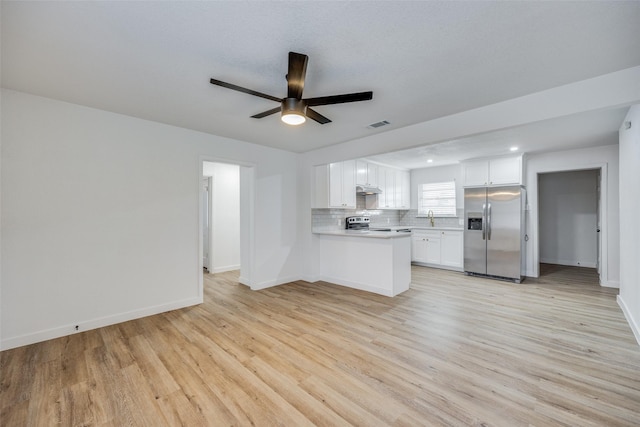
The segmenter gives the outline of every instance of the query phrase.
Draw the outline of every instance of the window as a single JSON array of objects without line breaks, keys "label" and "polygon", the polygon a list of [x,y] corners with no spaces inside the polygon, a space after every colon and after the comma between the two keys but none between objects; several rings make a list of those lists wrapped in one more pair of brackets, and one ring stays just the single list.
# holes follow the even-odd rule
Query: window
[{"label": "window", "polygon": [[430,209],[435,217],[450,216],[456,216],[456,200],[455,181],[432,183],[424,183],[419,186],[418,195],[418,216],[427,216]]}]

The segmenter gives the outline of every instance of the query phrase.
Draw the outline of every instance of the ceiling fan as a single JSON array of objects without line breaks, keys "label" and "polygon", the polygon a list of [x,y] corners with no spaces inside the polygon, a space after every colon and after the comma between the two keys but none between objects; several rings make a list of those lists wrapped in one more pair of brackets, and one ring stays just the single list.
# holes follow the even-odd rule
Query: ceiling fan
[{"label": "ceiling fan", "polygon": [[280,98],[211,78],[209,83],[278,102],[281,106],[250,116],[259,119],[280,112],[282,121],[291,125],[298,125],[304,123],[307,117],[321,124],[331,123],[331,120],[309,107],[370,100],[374,97],[372,91],[302,99],[307,65],[309,56],[299,53],[289,52],[288,74],[286,76],[288,93],[286,98]]}]

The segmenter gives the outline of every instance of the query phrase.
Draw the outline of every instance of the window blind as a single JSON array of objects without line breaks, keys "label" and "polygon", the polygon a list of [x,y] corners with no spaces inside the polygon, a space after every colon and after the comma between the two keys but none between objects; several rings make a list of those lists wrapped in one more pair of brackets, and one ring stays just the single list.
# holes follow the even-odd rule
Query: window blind
[{"label": "window blind", "polygon": [[456,216],[456,204],[455,181],[447,181],[449,182],[431,183],[424,183],[419,186],[418,203],[418,215],[422,216],[426,216],[431,209],[434,216]]}]

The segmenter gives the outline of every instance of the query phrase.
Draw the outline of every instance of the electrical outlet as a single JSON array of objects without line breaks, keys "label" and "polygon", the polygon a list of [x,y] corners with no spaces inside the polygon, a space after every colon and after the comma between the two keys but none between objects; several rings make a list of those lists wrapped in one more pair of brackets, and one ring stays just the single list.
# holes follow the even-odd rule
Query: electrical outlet
[{"label": "electrical outlet", "polygon": [[387,218],[387,224],[390,224],[390,218]]},{"label": "electrical outlet", "polygon": [[337,221],[337,225],[340,226],[341,226],[341,219],[338,219]]}]

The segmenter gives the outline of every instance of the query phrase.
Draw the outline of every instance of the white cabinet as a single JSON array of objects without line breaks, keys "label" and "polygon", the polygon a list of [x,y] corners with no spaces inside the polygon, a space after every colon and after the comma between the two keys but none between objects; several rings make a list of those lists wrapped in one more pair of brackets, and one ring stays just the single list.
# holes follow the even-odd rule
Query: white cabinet
[{"label": "white cabinet", "polygon": [[412,230],[412,246],[413,250],[412,255],[412,261],[431,264],[440,264],[440,232],[436,231],[416,230]]},{"label": "white cabinet", "polygon": [[472,161],[463,163],[463,181],[465,187],[472,186],[484,186],[488,185],[489,181],[489,165],[487,160],[482,160],[480,161]]},{"label": "white cabinet", "polygon": [[410,209],[410,175],[409,171],[397,170],[395,172],[395,194],[394,201],[396,209]]},{"label": "white cabinet", "polygon": [[379,166],[378,169],[378,187],[383,191],[378,196],[378,209],[410,209],[410,172],[406,171]]},{"label": "white cabinet", "polygon": [[382,190],[382,194],[378,194],[378,209],[395,209],[395,169],[388,168],[380,166],[378,169],[378,187]]},{"label": "white cabinet", "polygon": [[522,156],[515,157],[497,158],[489,161],[489,175],[490,185],[522,184]]},{"label": "white cabinet", "polygon": [[427,246],[426,239],[423,235],[419,235],[413,232],[412,237],[412,262],[422,262],[427,263]]},{"label": "white cabinet", "polygon": [[333,208],[356,209],[356,197],[355,186],[360,185],[380,188],[383,192],[377,195],[378,209],[410,209],[410,175],[409,171],[386,167],[363,160],[350,160],[315,167],[315,187],[314,208]]},{"label": "white cabinet", "polygon": [[441,243],[440,252],[441,258],[439,263],[443,266],[459,269],[463,268],[463,231],[442,231],[440,243]]},{"label": "white cabinet", "polygon": [[426,263],[433,264],[435,265],[440,264],[441,256],[441,239],[436,235],[432,236],[426,236]]},{"label": "white cabinet", "polygon": [[315,169],[315,200],[314,207],[319,208],[333,208],[356,209],[356,189],[355,191],[356,168],[354,160],[350,160],[326,165],[317,166]]},{"label": "white cabinet", "polygon": [[522,184],[523,171],[522,168],[522,156],[514,156],[510,157],[502,157],[490,159],[475,160],[469,161],[463,163],[464,187],[482,186],[515,185]]},{"label": "white cabinet", "polygon": [[463,267],[463,232],[456,230],[426,230],[414,229],[412,232],[412,262],[429,265],[429,266],[455,270],[462,271]]},{"label": "white cabinet", "polygon": [[356,160],[356,184],[365,186],[376,187],[378,186],[378,165],[368,162],[364,160]]}]

